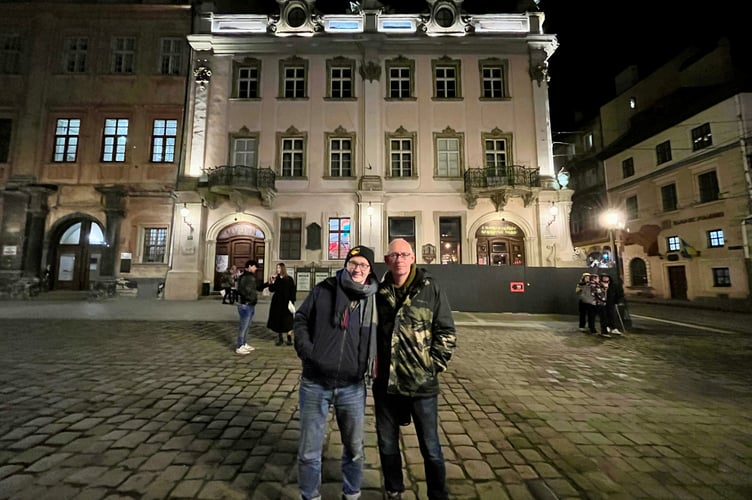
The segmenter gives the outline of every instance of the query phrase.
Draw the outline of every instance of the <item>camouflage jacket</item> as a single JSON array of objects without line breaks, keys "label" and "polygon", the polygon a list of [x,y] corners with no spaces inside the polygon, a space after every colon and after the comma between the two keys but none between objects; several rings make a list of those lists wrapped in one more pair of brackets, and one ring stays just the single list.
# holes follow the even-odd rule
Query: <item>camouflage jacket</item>
[{"label": "camouflage jacket", "polygon": [[398,304],[390,272],[387,273],[376,297],[378,313],[378,365],[375,385],[385,384],[388,393],[417,397],[433,396],[439,393],[438,374],[446,370],[456,344],[455,326],[447,297],[424,269],[417,269],[403,302]]}]

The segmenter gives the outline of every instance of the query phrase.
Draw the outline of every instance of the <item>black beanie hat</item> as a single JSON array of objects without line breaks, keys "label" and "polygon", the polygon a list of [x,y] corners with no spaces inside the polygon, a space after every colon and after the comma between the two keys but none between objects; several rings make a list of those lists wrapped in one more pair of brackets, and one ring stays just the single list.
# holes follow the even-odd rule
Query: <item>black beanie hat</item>
[{"label": "black beanie hat", "polygon": [[345,267],[351,258],[355,256],[359,256],[365,258],[368,262],[372,269],[373,268],[374,260],[374,252],[369,248],[365,246],[355,246],[348,251],[345,261]]}]

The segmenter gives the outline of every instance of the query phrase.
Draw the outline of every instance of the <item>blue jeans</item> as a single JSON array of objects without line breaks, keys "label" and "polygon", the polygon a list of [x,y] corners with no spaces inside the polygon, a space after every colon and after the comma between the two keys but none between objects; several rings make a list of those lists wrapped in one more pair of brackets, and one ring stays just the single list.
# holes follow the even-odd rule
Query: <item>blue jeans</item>
[{"label": "blue jeans", "polygon": [[411,417],[415,427],[424,464],[424,468],[427,482],[428,498],[432,500],[448,500],[448,492],[446,486],[446,468],[438,432],[438,396],[419,398],[386,394],[385,389],[374,387],[374,398],[378,446],[386,491],[392,492],[404,492],[404,484],[400,446],[400,417],[406,407],[410,410]]},{"label": "blue jeans", "polygon": [[333,406],[343,445],[341,464],[343,480],[343,493],[350,498],[359,497],[362,478],[362,470],[364,459],[364,422],[366,393],[364,381],[346,387],[335,389],[326,389],[319,384],[303,377],[300,383],[299,397],[300,419],[300,438],[298,454],[298,482],[302,500],[310,500],[320,498],[322,451],[327,429],[327,419],[330,405]]},{"label": "blue jeans", "polygon": [[238,303],[237,307],[240,319],[236,347],[240,347],[246,343],[246,337],[252,321],[255,311],[255,305],[242,304]]}]

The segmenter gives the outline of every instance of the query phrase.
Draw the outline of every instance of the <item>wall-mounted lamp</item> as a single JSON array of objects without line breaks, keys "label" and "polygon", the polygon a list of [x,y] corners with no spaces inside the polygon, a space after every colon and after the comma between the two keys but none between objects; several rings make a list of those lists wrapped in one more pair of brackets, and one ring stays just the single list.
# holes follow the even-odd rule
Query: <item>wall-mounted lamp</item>
[{"label": "wall-mounted lamp", "polygon": [[193,239],[193,235],[194,229],[191,223],[189,222],[188,217],[190,213],[186,203],[183,204],[185,205],[181,208],[180,213],[183,218],[183,222],[189,227],[190,231],[190,232],[187,238],[188,240],[192,240]]},{"label": "wall-mounted lamp", "polygon": [[554,203],[555,202],[551,202],[551,205],[549,209],[549,215],[550,217],[548,222],[547,225],[550,226],[556,221],[557,215],[558,210]]},{"label": "wall-mounted lamp", "polygon": [[570,179],[570,175],[566,168],[567,167],[562,167],[559,171],[557,175],[557,181],[561,189],[566,189],[568,185]]}]

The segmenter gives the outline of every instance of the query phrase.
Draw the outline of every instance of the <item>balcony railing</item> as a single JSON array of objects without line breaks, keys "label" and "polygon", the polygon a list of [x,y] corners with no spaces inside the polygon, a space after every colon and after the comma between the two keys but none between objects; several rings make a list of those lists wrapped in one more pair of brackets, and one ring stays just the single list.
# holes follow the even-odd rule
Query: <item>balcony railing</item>
[{"label": "balcony railing", "polygon": [[516,165],[499,167],[475,168],[467,169],[464,175],[464,182],[465,192],[470,192],[476,190],[492,190],[496,188],[507,187],[540,187],[540,182],[539,169]]},{"label": "balcony railing", "polygon": [[243,189],[255,191],[274,190],[276,176],[273,170],[267,167],[261,168],[242,165],[223,165],[205,169],[207,176],[207,183],[209,188],[216,187],[221,187],[237,189]]}]

